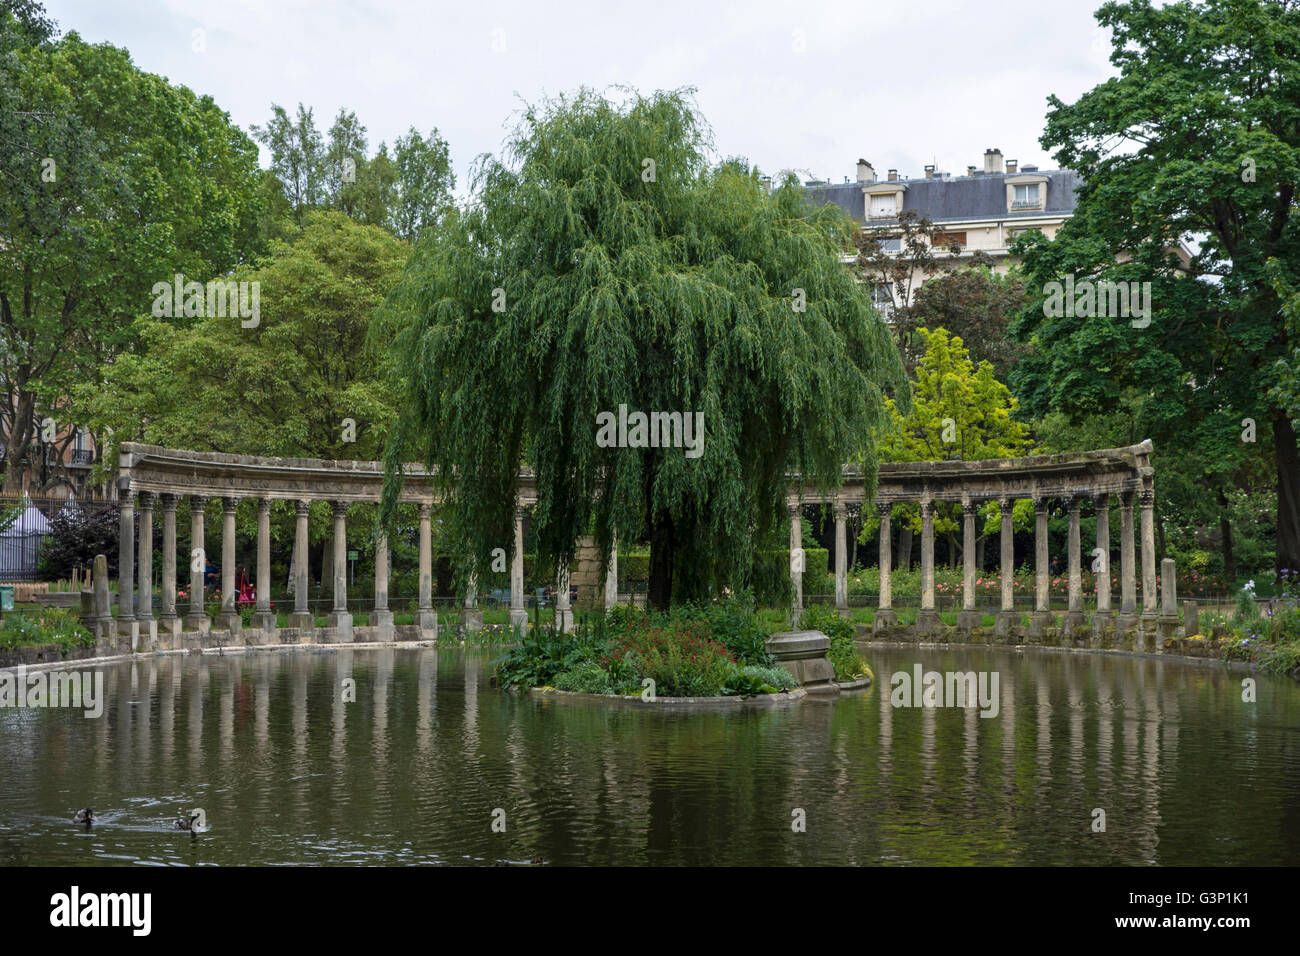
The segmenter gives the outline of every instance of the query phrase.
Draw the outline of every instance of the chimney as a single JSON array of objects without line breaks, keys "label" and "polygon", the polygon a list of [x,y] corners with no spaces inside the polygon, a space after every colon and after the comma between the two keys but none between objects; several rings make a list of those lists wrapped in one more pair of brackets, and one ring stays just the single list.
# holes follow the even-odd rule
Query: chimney
[{"label": "chimney", "polygon": [[1006,170],[1008,174],[1014,174],[1017,172],[1018,164],[1018,160],[1010,159],[1006,161]]},{"label": "chimney", "polygon": [[1002,163],[1002,154],[999,148],[993,148],[985,151],[984,158],[984,171],[986,174],[1003,172]]},{"label": "chimney", "polygon": [[857,182],[876,182],[876,175],[874,169],[871,164],[864,159],[860,158],[857,163]]},{"label": "chimney", "polygon": [[924,170],[925,178],[930,179],[934,178],[936,167],[935,165],[925,165]]},{"label": "chimney", "polygon": [[897,181],[899,177],[897,169],[889,169],[887,175],[887,179],[892,182]]},{"label": "chimney", "polygon": [[967,170],[967,176],[970,177],[976,175],[976,167],[973,165],[968,165]]},{"label": "chimney", "polygon": [[772,177],[765,175],[760,180],[760,184],[764,190],[770,191],[772,187]]}]

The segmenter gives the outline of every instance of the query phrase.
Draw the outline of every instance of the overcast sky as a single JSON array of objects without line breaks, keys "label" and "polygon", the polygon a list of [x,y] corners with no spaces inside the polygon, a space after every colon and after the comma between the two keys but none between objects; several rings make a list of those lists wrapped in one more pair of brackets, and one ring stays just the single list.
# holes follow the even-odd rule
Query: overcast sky
[{"label": "overcast sky", "polygon": [[1006,158],[1055,167],[1038,143],[1050,92],[1068,101],[1112,74],[1108,41],[1091,15],[1101,0],[1054,0],[1046,4],[987,2],[731,3],[597,0],[590,3],[422,3],[387,0],[44,0],[62,30],[129,49],[136,65],[213,97],[243,129],[266,121],[272,101],[292,110],[299,101],[312,108],[323,134],[341,106],[354,110],[367,129],[370,151],[414,125],[423,132],[436,126],[449,144],[461,196],[477,154],[498,151],[519,104],[585,86],[629,84],[645,92],[693,85],[720,155],[746,157],[769,173],[789,168],[838,182],[853,176],[859,155],[871,161],[882,176],[889,166],[917,177],[931,161],[956,174],[981,163],[985,148],[1000,147]]}]

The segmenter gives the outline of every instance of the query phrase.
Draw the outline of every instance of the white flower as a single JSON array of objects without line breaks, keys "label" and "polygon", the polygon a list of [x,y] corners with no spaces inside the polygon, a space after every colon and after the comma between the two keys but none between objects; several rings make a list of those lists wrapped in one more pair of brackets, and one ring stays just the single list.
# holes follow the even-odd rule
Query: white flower
[{"label": "white flower", "polygon": [[1243,587],[1243,590],[1249,592],[1253,593],[1255,586],[1253,579],[1247,582]]}]

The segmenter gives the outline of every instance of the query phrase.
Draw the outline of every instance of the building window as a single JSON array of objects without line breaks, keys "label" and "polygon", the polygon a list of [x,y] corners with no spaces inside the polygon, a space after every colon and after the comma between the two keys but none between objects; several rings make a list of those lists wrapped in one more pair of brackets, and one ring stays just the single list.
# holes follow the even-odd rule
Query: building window
[{"label": "building window", "polygon": [[895,218],[897,214],[897,205],[896,194],[889,193],[882,195],[871,195],[870,200],[870,218]]},{"label": "building window", "polygon": [[966,247],[967,241],[967,237],[965,232],[941,232],[933,234],[931,241],[933,247],[937,248],[948,249],[955,245],[962,248]]},{"label": "building window", "polygon": [[1013,208],[1028,207],[1036,207],[1040,205],[1039,196],[1039,184],[1038,183],[1014,185]]},{"label": "building window", "polygon": [[871,298],[873,306],[882,317],[889,321],[894,311],[895,306],[894,299],[894,283],[877,283],[872,286],[871,293]]},{"label": "building window", "polygon": [[1040,227],[1022,227],[1020,228],[1013,228],[1009,230],[1009,236],[1011,240],[1013,240],[1026,233],[1041,232]]}]

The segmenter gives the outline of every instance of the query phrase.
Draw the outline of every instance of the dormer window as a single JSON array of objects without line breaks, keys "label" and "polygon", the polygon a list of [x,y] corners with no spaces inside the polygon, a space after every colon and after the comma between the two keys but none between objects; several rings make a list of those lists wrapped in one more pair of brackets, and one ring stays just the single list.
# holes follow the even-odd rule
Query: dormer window
[{"label": "dormer window", "polygon": [[1023,184],[1014,186],[1013,207],[1036,207],[1040,205],[1039,194],[1039,186],[1036,182],[1031,184]]},{"label": "dormer window", "polygon": [[892,219],[897,217],[897,194],[892,192],[881,195],[871,195],[870,200],[870,218],[885,218]]}]

